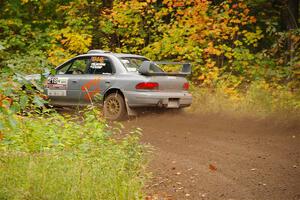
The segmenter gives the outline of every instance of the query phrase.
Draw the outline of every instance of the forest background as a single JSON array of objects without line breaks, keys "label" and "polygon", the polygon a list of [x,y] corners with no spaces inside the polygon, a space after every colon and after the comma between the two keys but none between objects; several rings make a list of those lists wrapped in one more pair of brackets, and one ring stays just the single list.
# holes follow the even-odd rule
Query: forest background
[{"label": "forest background", "polygon": [[121,136],[122,125],[111,127],[101,118],[101,112],[96,108],[88,108],[75,115],[61,114],[44,106],[41,85],[35,83],[34,88],[24,80],[24,74],[42,73],[47,69],[54,69],[56,65],[78,54],[85,53],[90,49],[101,49],[117,52],[141,54],[153,60],[190,61],[193,67],[193,72],[189,79],[194,100],[191,111],[244,114],[263,117],[275,114],[278,117],[300,116],[300,53],[299,0],[196,0],[192,1],[164,0],[129,1],[113,0],[94,1],[90,0],[0,0],[0,194],[0,199],[143,199],[143,191],[148,175],[145,171],[149,149],[139,143],[140,129],[134,130],[130,134]]},{"label": "forest background", "polygon": [[[102,49],[117,52],[141,54],[153,60],[191,61],[193,68],[193,73],[189,80],[197,87],[205,88],[205,93],[219,93],[222,98],[229,98],[233,101],[243,102],[248,91],[247,99],[254,95],[262,104],[270,110],[289,106],[299,109],[300,43],[299,14],[299,0],[247,0],[243,1],[223,0],[208,1],[204,0],[187,1],[171,0],[124,1],[114,0],[93,1],[89,0],[9,0],[0,2],[0,69],[8,67],[19,73],[41,73],[46,68],[53,68],[58,64],[78,54],[86,52],[90,49]],[[284,99],[283,103],[271,105],[273,101],[278,101]]]}]

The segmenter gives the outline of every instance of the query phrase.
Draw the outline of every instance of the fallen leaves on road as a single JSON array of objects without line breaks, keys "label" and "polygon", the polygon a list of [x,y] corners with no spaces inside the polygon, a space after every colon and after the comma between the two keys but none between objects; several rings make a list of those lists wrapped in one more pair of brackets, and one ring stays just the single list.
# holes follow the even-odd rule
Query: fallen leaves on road
[{"label": "fallen leaves on road", "polygon": [[208,195],[205,193],[201,194],[200,192],[199,195],[203,198],[204,198]]},{"label": "fallen leaves on road", "polygon": [[209,169],[212,171],[216,171],[217,169],[217,167],[211,164],[209,164]]},{"label": "fallen leaves on road", "polygon": [[260,182],[257,184],[260,185],[266,186],[268,184]]}]

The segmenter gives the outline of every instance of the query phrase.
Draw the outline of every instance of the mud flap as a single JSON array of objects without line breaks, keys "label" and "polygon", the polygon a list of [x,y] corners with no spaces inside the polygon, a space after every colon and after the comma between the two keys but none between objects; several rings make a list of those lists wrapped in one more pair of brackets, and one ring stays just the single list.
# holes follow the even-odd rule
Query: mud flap
[{"label": "mud flap", "polygon": [[136,111],[135,111],[128,106],[128,101],[126,97],[125,98],[125,103],[127,111],[128,116],[136,116],[137,115]]}]

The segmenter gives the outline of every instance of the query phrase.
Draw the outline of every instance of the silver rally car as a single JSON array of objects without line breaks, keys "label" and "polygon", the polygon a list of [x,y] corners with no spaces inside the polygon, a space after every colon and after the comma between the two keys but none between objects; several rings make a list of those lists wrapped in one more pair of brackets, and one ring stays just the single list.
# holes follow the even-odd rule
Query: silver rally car
[{"label": "silver rally car", "polygon": [[[63,63],[57,67],[54,75],[47,75],[47,80],[45,84],[45,93],[48,97],[51,105],[68,106],[75,106],[80,105],[93,104],[99,96],[102,100],[105,117],[111,120],[119,120],[123,118],[127,115],[135,115],[134,108],[139,107],[160,107],[178,109],[184,107],[190,106],[192,102],[192,95],[188,92],[189,84],[185,77],[191,73],[191,67],[189,63],[184,63],[181,71],[177,73],[168,73],[163,71],[157,64],[166,64],[162,62],[153,62],[144,57],[139,55],[114,53],[101,50],[91,50],[85,54],[77,56]],[[37,75],[26,76],[26,80],[36,79]],[[168,62],[167,64],[180,64]]]}]

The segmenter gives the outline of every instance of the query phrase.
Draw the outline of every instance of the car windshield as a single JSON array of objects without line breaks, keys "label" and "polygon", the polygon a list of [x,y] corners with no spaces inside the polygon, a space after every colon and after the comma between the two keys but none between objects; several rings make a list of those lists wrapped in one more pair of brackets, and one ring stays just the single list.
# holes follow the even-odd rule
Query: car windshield
[{"label": "car windshield", "polygon": [[[140,57],[121,57],[120,59],[123,64],[129,72],[134,72],[138,71],[138,70],[143,62],[146,61],[148,61],[148,59]],[[158,67],[160,66],[156,65],[152,65],[151,68],[156,68],[151,70],[158,72],[163,72],[163,70]]]}]

